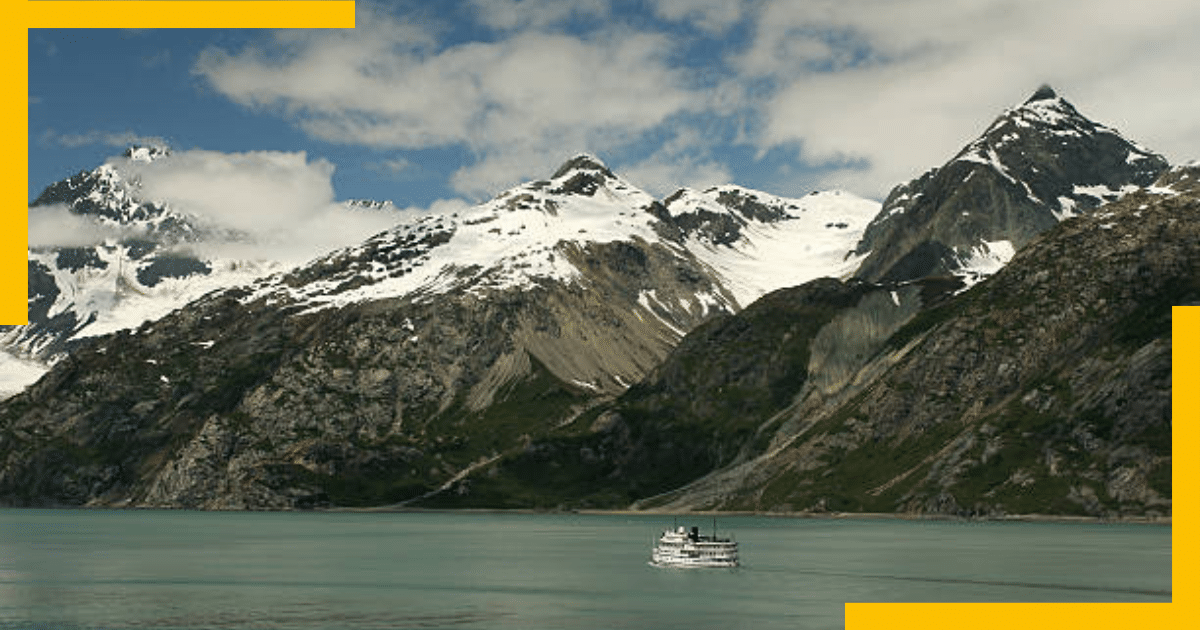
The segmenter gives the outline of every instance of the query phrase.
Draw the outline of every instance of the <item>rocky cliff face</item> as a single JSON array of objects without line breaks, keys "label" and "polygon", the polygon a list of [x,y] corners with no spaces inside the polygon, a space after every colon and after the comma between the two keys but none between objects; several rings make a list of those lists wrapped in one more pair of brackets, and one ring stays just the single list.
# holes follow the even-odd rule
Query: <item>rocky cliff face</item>
[{"label": "rocky cliff face", "polygon": [[1194,195],[1153,194],[1142,190],[1101,208],[1094,215],[1068,220],[1026,248],[1006,268],[973,289],[919,313],[875,348],[872,357],[838,387],[802,389],[792,406],[767,421],[781,427],[762,454],[717,472],[672,494],[643,502],[646,506],[772,510],[863,511],[982,515],[1025,513],[1080,514],[1102,516],[1171,514],[1171,305],[1200,302],[1200,259],[1195,239],[1200,226],[1200,200]]},{"label": "rocky cliff face", "polygon": [[[1039,512],[1101,514],[1170,512],[1170,307],[1200,300],[1196,236],[1200,207],[1196,197],[1134,193],[1088,217],[1066,222],[1046,238],[1031,245],[992,280],[938,310],[925,313],[900,331],[881,360],[893,364],[880,378],[833,411],[816,417],[773,462],[785,463],[773,480],[742,496],[754,504],[791,503],[794,507],[956,513]],[[832,466],[844,474],[818,479],[815,471]]]},{"label": "rocky cliff face", "polygon": [[[649,246],[583,247],[573,255],[599,267],[588,286],[531,288],[477,296],[459,293],[434,301],[400,299],[297,314],[234,290],[207,298],[135,332],[98,339],[68,356],[42,381],[9,402],[0,452],[7,455],[0,478],[0,495],[11,504],[101,504],[219,508],[281,508],[320,504],[374,504],[402,501],[433,489],[469,465],[520,446],[651,368],[677,340],[678,333],[637,302],[638,285],[652,280],[662,302],[676,289],[712,289],[697,269],[681,268],[679,259]],[[689,327],[693,322],[679,307],[675,323]]]},{"label": "rocky cliff face", "polygon": [[963,281],[946,276],[895,285],[821,280],[770,294],[736,315],[721,317],[696,328],[642,383],[511,457],[496,461],[437,503],[454,506],[483,504],[531,507],[634,507],[671,510],[860,511],[970,516],[1014,514],[1169,515],[1171,511],[1171,306],[1200,303],[1200,200],[1193,185],[1200,172],[1194,166],[1173,168],[1152,184],[1084,215],[1067,219],[1028,245],[1002,271],[965,291]]},{"label": "rocky cliff face", "polygon": [[1049,87],[1043,86],[1021,105],[1002,113],[985,132],[946,164],[892,190],[856,248],[856,253],[865,257],[855,275],[871,281],[902,281],[934,275],[955,273],[973,281],[994,272],[1030,240],[1062,219],[1088,212],[1128,191],[1151,184],[1168,166],[1165,159],[1107,127],[1086,118]]}]

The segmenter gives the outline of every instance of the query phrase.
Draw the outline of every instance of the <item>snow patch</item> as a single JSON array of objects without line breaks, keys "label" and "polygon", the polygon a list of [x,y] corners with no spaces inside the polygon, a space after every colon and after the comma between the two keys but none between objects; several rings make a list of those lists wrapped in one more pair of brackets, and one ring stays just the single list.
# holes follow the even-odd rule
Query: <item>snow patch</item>
[{"label": "snow patch", "polygon": [[655,289],[639,291],[637,302],[642,308],[649,312],[660,322],[674,333],[681,339],[687,332],[680,329],[671,322],[665,315],[671,311],[658,297]]},{"label": "snow patch", "polygon": [[[768,292],[784,287],[793,286],[821,277],[843,277],[853,272],[865,256],[850,256],[868,223],[879,213],[880,204],[843,191],[816,192],[799,199],[774,198],[775,202],[796,206],[788,212],[791,218],[769,223],[748,221],[741,227],[739,240],[727,245],[717,245],[692,237],[686,243],[687,249],[714,271],[733,294],[738,306],[744,307]],[[846,226],[840,229],[827,229],[829,225]],[[711,296],[716,300],[725,301],[719,296]]]},{"label": "snow patch", "polygon": [[34,360],[18,357],[5,351],[0,351],[0,400],[6,399],[21,392],[26,388],[39,380],[43,375],[49,371],[49,366]]},{"label": "snow patch", "polygon": [[1077,203],[1076,200],[1066,197],[1059,196],[1057,199],[1059,203],[1060,211],[1051,210],[1055,217],[1059,222],[1071,217],[1080,215],[1076,210]]},{"label": "snow patch", "polygon": [[[136,328],[146,322],[156,320],[212,291],[251,282],[268,274],[285,268],[284,264],[272,261],[239,260],[217,257],[205,259],[212,269],[208,275],[194,275],[183,278],[163,278],[151,288],[138,281],[136,261],[132,261],[128,248],[111,239],[93,249],[102,265],[82,267],[76,270],[61,268],[56,264],[57,252],[53,250],[28,250],[28,258],[49,270],[60,293],[46,315],[51,318],[72,311],[79,322],[86,322],[72,334],[76,338],[99,336],[126,329]],[[24,349],[35,353],[42,349],[35,343]]]},{"label": "snow patch", "polygon": [[964,255],[959,255],[960,268],[953,273],[963,278],[967,288],[994,274],[1004,267],[1015,255],[1015,249],[1012,243],[1006,239],[998,241],[982,241]]}]

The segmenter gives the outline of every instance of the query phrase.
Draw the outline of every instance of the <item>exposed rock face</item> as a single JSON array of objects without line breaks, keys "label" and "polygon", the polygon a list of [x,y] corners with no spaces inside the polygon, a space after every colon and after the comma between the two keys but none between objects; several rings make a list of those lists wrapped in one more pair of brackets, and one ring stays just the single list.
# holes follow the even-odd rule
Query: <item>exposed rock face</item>
[{"label": "exposed rock face", "polygon": [[[855,281],[847,283],[826,278],[768,294],[737,315],[718,317],[694,329],[650,375],[610,404],[603,404],[532,445],[520,454],[497,462],[487,473],[470,480],[472,491],[439,498],[439,505],[473,506],[500,499],[513,507],[620,507],[667,492],[722,467],[737,468],[781,447],[796,431],[796,422],[783,413],[811,397],[834,397],[870,371],[864,368],[888,338],[925,306],[936,304],[961,282],[938,280],[891,288]],[[522,487],[521,495],[507,497],[500,488]],[[686,508],[712,504],[693,500]],[[733,491],[737,484],[725,484],[721,492]]]},{"label": "exposed rock face", "polygon": [[877,218],[867,228],[855,252],[866,257],[855,274],[870,281],[900,281],[955,272],[972,280],[996,271],[1015,251],[1064,218],[1089,211],[1133,189],[1151,184],[1168,166],[1164,158],[1122,137],[1118,132],[1088,119],[1046,85],[1020,106],[1006,111],[979,137],[946,164],[890,191]]},{"label": "exposed rock face", "polygon": [[1101,208],[1095,214],[1066,221],[1026,248],[1006,268],[969,291],[921,312],[887,340],[840,391],[814,389],[772,420],[782,426],[773,446],[751,461],[715,473],[675,493],[647,503],[668,507],[901,512],[970,515],[1037,513],[1105,515],[1170,514],[1171,426],[1170,306],[1200,302],[1200,200],[1195,196],[1136,193]]}]

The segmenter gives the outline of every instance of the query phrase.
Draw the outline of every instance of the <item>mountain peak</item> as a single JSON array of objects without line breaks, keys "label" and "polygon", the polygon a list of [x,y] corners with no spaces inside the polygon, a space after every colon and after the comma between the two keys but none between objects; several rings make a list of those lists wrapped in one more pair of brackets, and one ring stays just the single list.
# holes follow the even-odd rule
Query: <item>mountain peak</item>
[{"label": "mountain peak", "polygon": [[866,280],[904,281],[948,273],[971,274],[996,253],[1014,251],[1063,219],[1092,210],[1140,186],[1151,185],[1168,166],[1163,157],[1123,137],[1119,132],[1087,118],[1048,85],[1042,85],[1020,106],[1007,109],[976,139],[967,145],[946,164],[892,190],[876,220],[867,228],[855,252],[866,257],[857,273]]},{"label": "mountain peak", "polygon": [[595,156],[587,153],[579,153],[562,164],[554,173],[553,178],[556,179],[568,174],[573,171],[594,171],[610,177],[615,176],[601,160]]},{"label": "mountain peak", "polygon": [[169,147],[162,145],[131,145],[124,151],[123,156],[132,161],[144,162],[148,163],[171,154]]},{"label": "mountain peak", "polygon": [[1040,101],[1057,99],[1059,97],[1055,90],[1048,84],[1042,84],[1025,102],[1025,104],[1029,104]]}]

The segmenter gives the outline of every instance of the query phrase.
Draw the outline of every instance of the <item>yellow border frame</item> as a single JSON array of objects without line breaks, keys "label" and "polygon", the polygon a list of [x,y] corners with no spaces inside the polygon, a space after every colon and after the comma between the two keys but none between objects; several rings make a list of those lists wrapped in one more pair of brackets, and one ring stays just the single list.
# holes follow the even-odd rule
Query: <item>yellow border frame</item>
[{"label": "yellow border frame", "polygon": [[[28,75],[28,28],[323,28],[354,27],[354,2],[345,0],[137,1],[6,0],[10,25],[3,27],[0,54],[8,61],[0,66],[0,85],[8,91],[6,115],[1,120],[8,143],[1,183],[10,201],[3,215],[5,229],[0,231],[0,324],[26,323],[27,266]],[[1173,529],[1172,568],[1173,604],[845,604],[847,629],[913,628],[958,630],[964,626],[980,629],[1042,628],[1073,628],[1182,627],[1194,609],[1193,576],[1196,556],[1191,536],[1175,536]],[[1188,421],[1200,406],[1200,371],[1173,370],[1173,420],[1183,418],[1183,423],[1173,423],[1173,454],[1183,451],[1182,462],[1188,462],[1198,435]],[[1200,307],[1175,307],[1173,331],[1173,366],[1189,367],[1200,353]],[[1190,528],[1192,519],[1194,468],[1173,465],[1173,493],[1174,501],[1173,528]]]},{"label": "yellow border frame", "polygon": [[1195,419],[1200,405],[1200,370],[1191,369],[1200,353],[1200,306],[1175,306],[1172,312],[1172,603],[1090,603],[1068,604],[974,603],[952,604],[906,603],[847,603],[844,608],[847,629],[908,628],[958,630],[966,626],[974,630],[1011,630],[1015,628],[1077,628],[1091,630],[1113,628],[1169,628],[1186,627],[1185,619],[1194,619],[1196,611],[1194,584],[1196,552],[1193,536],[1188,535],[1193,519],[1195,468],[1174,463],[1174,455],[1182,452],[1181,461],[1190,461],[1190,452],[1200,437],[1189,419]]}]

